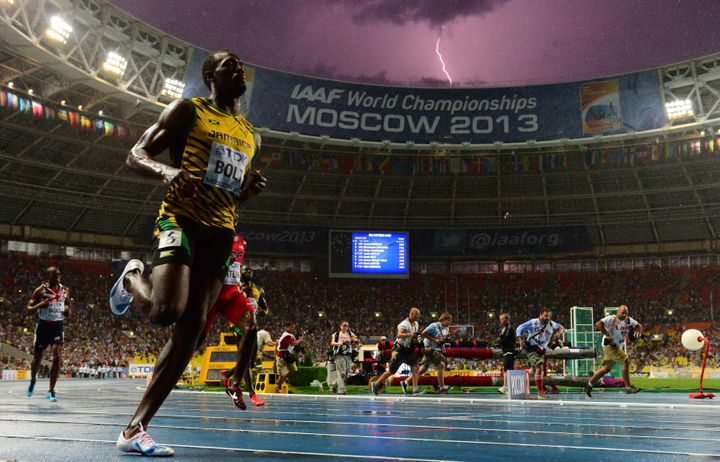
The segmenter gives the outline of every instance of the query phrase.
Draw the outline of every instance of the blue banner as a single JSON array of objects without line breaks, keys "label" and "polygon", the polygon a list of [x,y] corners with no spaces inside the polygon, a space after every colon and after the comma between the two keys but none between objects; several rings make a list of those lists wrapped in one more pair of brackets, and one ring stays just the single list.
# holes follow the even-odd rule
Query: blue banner
[{"label": "blue banner", "polygon": [[[382,141],[428,143],[463,143],[522,142],[530,140],[550,140],[647,130],[662,127],[666,121],[657,71],[648,71],[584,82],[505,88],[469,89],[433,89],[364,85],[312,78],[255,67],[248,66],[246,70],[248,89],[243,103],[249,119],[254,125],[279,131],[337,138],[356,138],[367,141]],[[209,94],[202,83],[201,63],[207,53],[196,49],[187,73],[184,98]]]},{"label": "blue banner", "polygon": [[327,252],[328,244],[327,237],[328,233],[326,229],[281,227],[258,225],[240,225],[236,230],[247,242],[247,254],[252,257],[253,253],[323,254]]},{"label": "blue banner", "polygon": [[417,231],[411,234],[413,241],[411,246],[417,256],[421,251],[423,256],[491,256],[536,255],[587,251],[593,249],[586,227],[570,227],[537,228],[519,229],[477,229],[467,230],[457,229],[426,231]]}]

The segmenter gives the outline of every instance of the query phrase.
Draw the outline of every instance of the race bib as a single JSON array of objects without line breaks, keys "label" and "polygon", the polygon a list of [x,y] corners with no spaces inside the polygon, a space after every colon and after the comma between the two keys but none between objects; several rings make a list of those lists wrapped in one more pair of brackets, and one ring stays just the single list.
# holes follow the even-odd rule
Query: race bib
[{"label": "race bib", "polygon": [[228,271],[224,280],[224,285],[236,285],[240,282],[241,278],[242,264],[235,262],[228,267]]},{"label": "race bib", "polygon": [[53,301],[49,303],[48,308],[49,313],[57,314],[59,313],[63,313],[65,309],[65,304],[64,300],[62,301]]},{"label": "race bib", "polygon": [[159,237],[158,250],[167,248],[180,247],[182,242],[182,229],[178,228],[174,229],[161,231]]},{"label": "race bib", "polygon": [[249,161],[249,156],[244,153],[217,142],[213,142],[211,148],[207,170],[204,179],[204,184],[224,189],[238,197],[240,194],[245,172]]}]

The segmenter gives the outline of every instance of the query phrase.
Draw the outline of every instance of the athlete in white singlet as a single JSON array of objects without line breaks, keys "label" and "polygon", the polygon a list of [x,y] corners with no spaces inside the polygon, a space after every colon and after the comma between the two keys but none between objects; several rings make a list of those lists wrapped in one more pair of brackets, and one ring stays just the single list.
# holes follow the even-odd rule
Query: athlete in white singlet
[{"label": "athlete in white singlet", "polygon": [[38,323],[35,331],[34,352],[31,367],[31,380],[25,396],[29,397],[33,395],[37,375],[45,349],[50,345],[53,353],[48,398],[51,402],[57,401],[55,387],[59,374],[60,365],[62,358],[62,347],[64,343],[64,334],[63,323],[70,310],[70,289],[60,284],[60,271],[55,267],[48,267],[47,272],[48,282],[42,284],[34,290],[27,306],[27,311],[31,313],[38,312]]}]

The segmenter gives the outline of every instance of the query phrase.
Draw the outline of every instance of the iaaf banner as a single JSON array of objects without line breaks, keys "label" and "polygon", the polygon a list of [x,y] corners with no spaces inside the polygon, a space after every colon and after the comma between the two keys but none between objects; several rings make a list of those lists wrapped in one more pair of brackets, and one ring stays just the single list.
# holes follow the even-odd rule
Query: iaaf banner
[{"label": "iaaf banner", "polygon": [[[427,143],[469,143],[516,142],[569,138],[654,129],[665,125],[665,114],[662,103],[660,84],[657,71],[648,71],[584,82],[504,88],[458,89],[411,88],[357,84],[313,78],[255,67],[246,66],[246,77],[248,88],[243,103],[248,118],[254,125],[279,131],[346,139],[357,138],[362,140]],[[196,48],[186,75],[183,97],[206,96],[210,93],[202,82],[201,65],[208,52]]]},{"label": "iaaf banner", "polygon": [[[586,227],[572,227],[538,228],[516,229],[455,229],[428,231],[417,231],[411,234],[412,240],[412,248],[416,250],[421,249],[431,249],[430,255],[438,255],[503,256],[577,252],[585,251],[593,249]],[[422,255],[429,253],[425,250]]]},{"label": "iaaf banner", "polygon": [[315,254],[319,252],[323,253],[327,252],[328,242],[327,237],[328,233],[326,229],[278,227],[258,225],[240,225],[236,231],[247,241],[247,252],[251,257],[254,252],[271,253],[296,253]]}]

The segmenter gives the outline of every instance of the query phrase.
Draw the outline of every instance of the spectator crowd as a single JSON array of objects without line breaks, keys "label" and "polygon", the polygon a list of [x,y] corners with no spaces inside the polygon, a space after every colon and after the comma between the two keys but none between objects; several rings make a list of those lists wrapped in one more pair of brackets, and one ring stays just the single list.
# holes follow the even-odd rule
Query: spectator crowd
[{"label": "spectator crowd", "polygon": [[[686,326],[700,325],[713,343],[720,341],[720,326],[711,323],[714,319],[715,289],[720,281],[720,267],[695,268],[652,268],[632,271],[539,273],[504,273],[463,275],[437,274],[413,275],[407,280],[361,280],[333,279],[314,273],[256,271],[256,282],[264,288],[271,312],[257,322],[277,339],[287,321],[295,321],[307,340],[307,349],[316,362],[325,360],[331,336],[343,321],[349,321],[351,330],[363,338],[395,335],[395,326],[406,317],[409,306],[418,306],[422,312],[421,325],[428,325],[440,312],[449,311],[454,317],[454,323],[472,325],[477,339],[492,344],[496,342],[499,312],[509,312],[515,325],[536,316],[541,308],[551,309],[555,320],[569,328],[570,306],[594,306],[596,321],[602,314],[602,307],[628,304],[631,316],[643,324],[650,335],[634,345],[633,369],[651,366],[680,367],[697,364],[700,355],[684,351],[678,339]],[[115,277],[111,263],[26,255],[22,253],[1,253],[0,258],[0,341],[25,352],[32,352],[35,317],[27,314],[25,308],[32,290],[44,281],[47,266],[57,266],[61,272],[61,282],[72,289],[72,310],[65,324],[63,372],[81,376],[111,376],[138,356],[151,357],[159,353],[169,334],[169,329],[152,326],[140,312],[132,310],[124,317],[110,315],[106,297]],[[0,368],[29,368],[28,360],[4,353],[0,357]],[[218,319],[205,344],[215,344],[226,324]],[[720,367],[720,356],[713,354],[710,366]],[[472,361],[470,367],[486,368],[481,362]],[[453,360],[454,367],[464,366]]]}]

